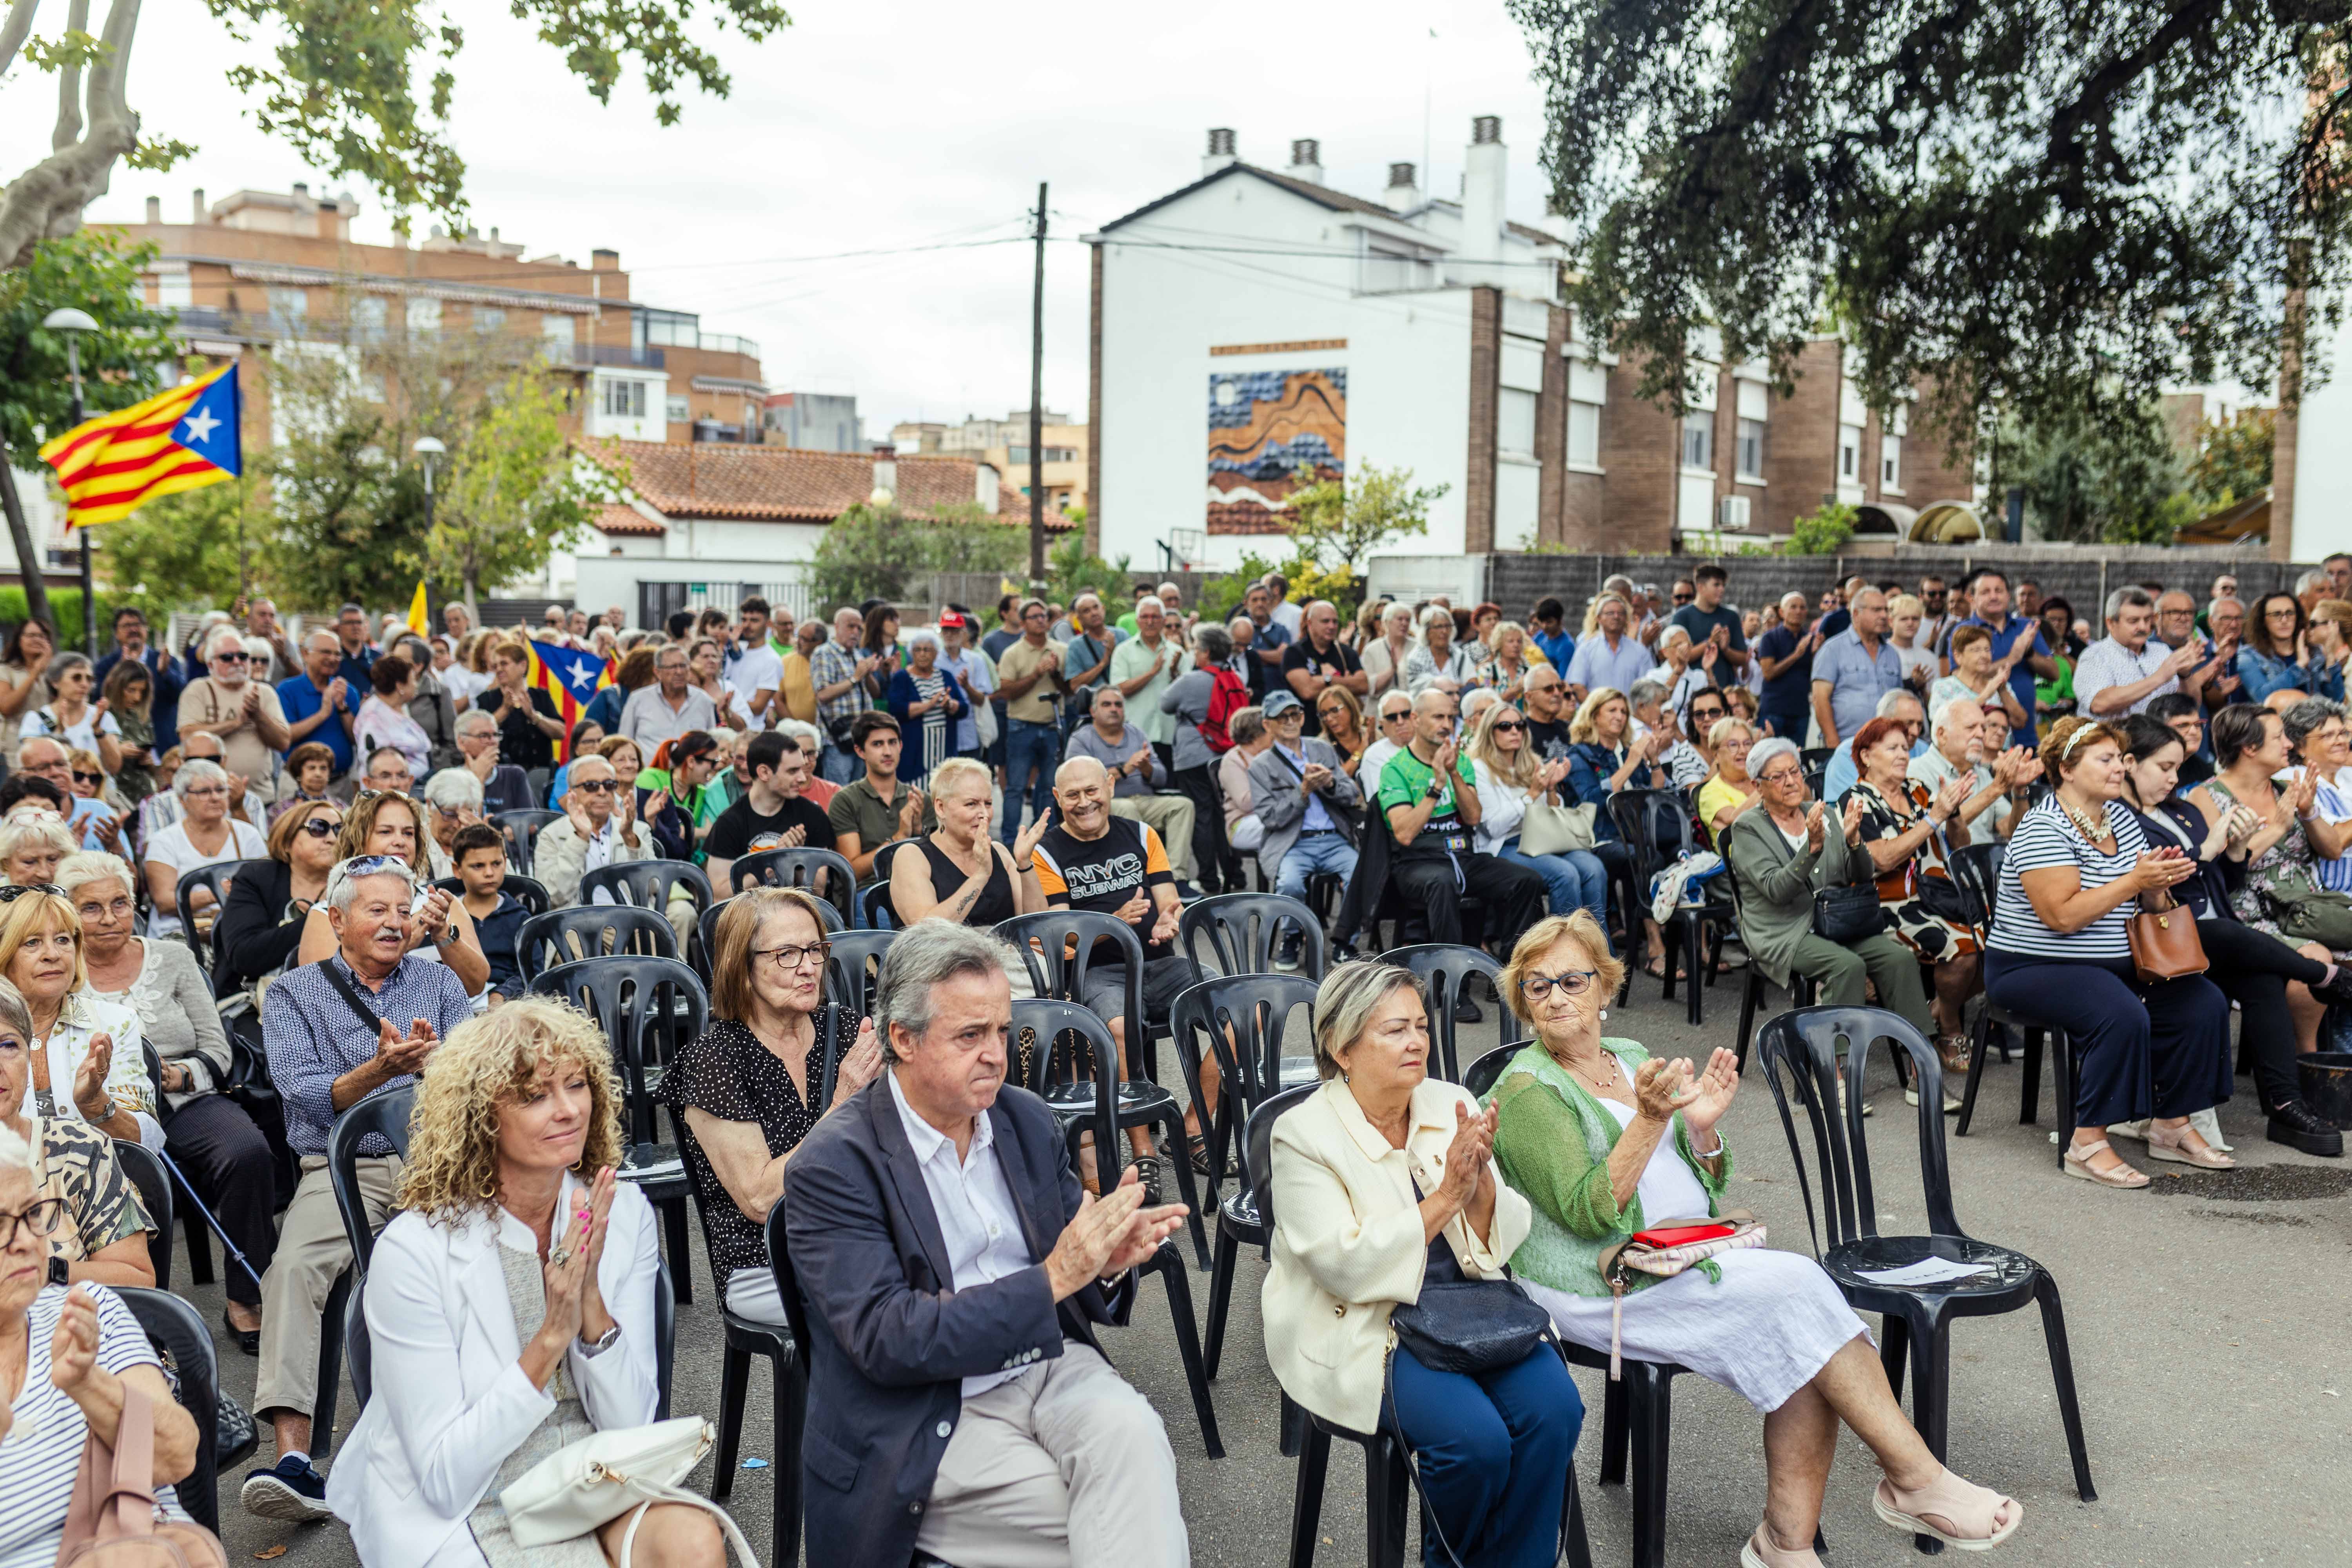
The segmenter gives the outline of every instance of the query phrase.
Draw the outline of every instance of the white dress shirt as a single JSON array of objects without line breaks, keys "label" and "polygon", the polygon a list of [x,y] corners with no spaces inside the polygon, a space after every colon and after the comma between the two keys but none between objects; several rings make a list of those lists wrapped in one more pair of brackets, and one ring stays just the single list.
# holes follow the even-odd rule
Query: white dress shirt
[{"label": "white dress shirt", "polygon": [[[973,1289],[1034,1267],[1007,1180],[993,1150],[992,1121],[985,1114],[975,1117],[969,1152],[959,1163],[952,1142],[911,1109],[894,1071],[886,1071],[893,1100],[919,1166],[949,1256],[951,1283],[956,1291]],[[967,1400],[1029,1369],[1013,1368],[965,1376],[961,1394]]]}]

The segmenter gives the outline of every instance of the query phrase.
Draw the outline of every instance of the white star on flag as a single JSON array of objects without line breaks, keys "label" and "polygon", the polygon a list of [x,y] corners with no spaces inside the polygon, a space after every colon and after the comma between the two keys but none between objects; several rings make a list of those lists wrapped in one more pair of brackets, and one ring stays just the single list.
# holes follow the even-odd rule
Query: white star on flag
[{"label": "white star on flag", "polygon": [[208,443],[210,435],[224,423],[205,410],[199,409],[184,421],[183,442]]},{"label": "white star on flag", "polygon": [[597,672],[583,664],[573,668],[570,682],[576,688],[582,690],[593,690]]}]

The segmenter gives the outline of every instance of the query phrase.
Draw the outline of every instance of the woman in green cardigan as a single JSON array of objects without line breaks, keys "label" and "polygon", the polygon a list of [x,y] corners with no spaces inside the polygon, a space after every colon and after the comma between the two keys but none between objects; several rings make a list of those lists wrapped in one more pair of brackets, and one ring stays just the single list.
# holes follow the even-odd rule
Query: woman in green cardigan
[{"label": "woman in green cardigan", "polygon": [[1817,1263],[1797,1254],[1760,1248],[1727,1252],[1672,1279],[1630,1274],[1620,1305],[1599,1269],[1600,1253],[1646,1226],[1717,1214],[1732,1160],[1717,1126],[1739,1082],[1734,1054],[1718,1048],[1700,1072],[1687,1059],[1654,1059],[1637,1043],[1601,1036],[1606,1004],[1624,974],[1588,912],[1541,921],[1520,940],[1503,975],[1503,999],[1535,1034],[1486,1098],[1498,1110],[1493,1153],[1508,1185],[1530,1200],[1533,1227],[1511,1265],[1567,1340],[1601,1350],[1617,1338],[1627,1356],[1676,1363],[1730,1388],[1764,1413],[1768,1492],[1764,1519],[1740,1552],[1743,1568],[1819,1568],[1812,1546],[1841,1420],[1874,1449],[1885,1472],[1873,1508],[1888,1525],[1978,1551],[2008,1539],[2022,1518],[2019,1502],[1959,1479],[1934,1458],[1895,1399],[1865,1328]]}]

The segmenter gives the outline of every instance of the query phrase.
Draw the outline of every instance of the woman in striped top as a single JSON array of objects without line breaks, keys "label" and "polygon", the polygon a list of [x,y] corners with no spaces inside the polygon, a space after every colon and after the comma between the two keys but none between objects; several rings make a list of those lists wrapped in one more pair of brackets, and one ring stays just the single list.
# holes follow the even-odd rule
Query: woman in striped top
[{"label": "woman in striped top", "polygon": [[2122,737],[2114,727],[2084,716],[2061,719],[2041,747],[2053,795],[2025,814],[2012,835],[2001,870],[1985,966],[1987,994],[2000,1005],[2066,1030],[2074,1047],[2076,1082],[2064,1173],[2113,1187],[2145,1187],[2148,1178],[2114,1153],[2105,1132],[2111,1124],[2155,1117],[2147,1131],[2150,1157],[2210,1169],[2231,1165],[2187,1124],[2189,1116],[2230,1098],[2229,1003],[2203,974],[2140,984],[2130,960],[2126,922],[2141,908],[2173,908],[2173,889],[2197,872],[2197,862],[2175,847],[2151,850],[2134,816],[2119,800],[2129,773]]}]

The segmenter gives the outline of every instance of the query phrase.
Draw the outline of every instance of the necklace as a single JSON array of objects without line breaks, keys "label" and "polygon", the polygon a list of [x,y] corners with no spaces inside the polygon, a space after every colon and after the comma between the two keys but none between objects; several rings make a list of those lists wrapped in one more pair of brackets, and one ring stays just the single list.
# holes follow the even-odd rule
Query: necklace
[{"label": "necklace", "polygon": [[2056,798],[2076,832],[2086,843],[2094,846],[2109,837],[2109,826],[2103,817],[2095,819],[2059,794]]},{"label": "necklace", "polygon": [[1570,1072],[1582,1079],[1598,1091],[1604,1092],[1616,1089],[1620,1086],[1622,1076],[1615,1056],[1604,1048],[1598,1053],[1608,1070],[1608,1077],[1604,1079],[1594,1070],[1571,1062],[1564,1056],[1556,1057]]}]

